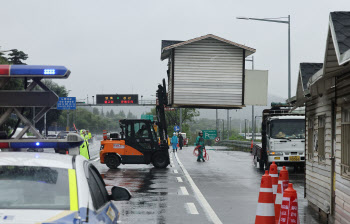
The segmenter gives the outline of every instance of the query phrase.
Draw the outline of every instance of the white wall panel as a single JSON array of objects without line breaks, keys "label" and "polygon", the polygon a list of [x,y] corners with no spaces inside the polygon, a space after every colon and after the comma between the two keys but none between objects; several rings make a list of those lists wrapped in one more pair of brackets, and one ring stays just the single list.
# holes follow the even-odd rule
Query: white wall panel
[{"label": "white wall panel", "polygon": [[225,106],[229,107],[242,105],[242,100],[243,64],[243,49],[225,43],[211,38],[203,40],[175,48],[174,83],[174,88],[173,92],[174,100],[174,105],[193,105]]}]

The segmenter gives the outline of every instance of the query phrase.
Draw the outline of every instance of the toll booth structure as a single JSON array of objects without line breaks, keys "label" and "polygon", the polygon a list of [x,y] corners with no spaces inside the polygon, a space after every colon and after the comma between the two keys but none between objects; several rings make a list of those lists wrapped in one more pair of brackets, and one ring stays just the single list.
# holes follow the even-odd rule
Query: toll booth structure
[{"label": "toll booth structure", "polygon": [[[24,127],[20,133],[13,139],[8,139],[7,135],[2,137],[0,140],[0,148],[66,148],[71,148],[79,146],[84,140],[78,135],[71,135],[66,138],[68,139],[45,139],[36,129],[32,122],[25,117],[21,112],[21,109],[27,107],[37,107],[41,108],[34,118],[34,122],[38,122],[51,108],[55,106],[59,97],[42,82],[43,79],[64,79],[68,78],[70,74],[70,70],[63,66],[21,65],[0,65],[0,107],[6,108],[5,112],[0,116],[0,125],[1,125],[8,120],[12,113],[16,114],[17,118],[24,124]],[[3,87],[12,79],[23,79],[30,84],[22,90],[3,90]],[[35,135],[35,138],[22,138],[29,130]],[[35,90],[37,86],[41,88],[41,91]]]}]

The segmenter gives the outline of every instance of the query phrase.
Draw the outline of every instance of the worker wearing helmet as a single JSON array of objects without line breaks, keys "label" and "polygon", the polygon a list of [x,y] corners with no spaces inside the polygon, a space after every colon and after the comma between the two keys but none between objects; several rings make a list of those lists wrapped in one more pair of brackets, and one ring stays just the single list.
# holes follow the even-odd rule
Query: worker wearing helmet
[{"label": "worker wearing helmet", "polygon": [[203,155],[203,151],[205,147],[203,135],[203,132],[201,131],[200,130],[199,135],[196,139],[196,146],[201,146],[198,149],[198,153],[197,162],[200,162],[202,160],[204,163],[205,161]]},{"label": "worker wearing helmet", "polygon": [[80,130],[80,134],[81,136],[84,140],[83,144],[80,147],[80,155],[84,156],[85,158],[89,160],[90,159],[89,155],[89,151],[88,146],[86,142],[85,135],[85,130]]},{"label": "worker wearing helmet", "polygon": [[175,132],[174,131],[173,136],[171,140],[172,148],[173,148],[173,152],[175,152],[175,149],[177,153],[177,149],[178,139]]}]

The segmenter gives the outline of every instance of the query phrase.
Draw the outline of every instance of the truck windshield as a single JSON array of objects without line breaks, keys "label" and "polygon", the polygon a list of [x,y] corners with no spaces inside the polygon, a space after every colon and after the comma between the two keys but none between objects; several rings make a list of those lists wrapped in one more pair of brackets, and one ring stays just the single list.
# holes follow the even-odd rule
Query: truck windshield
[{"label": "truck windshield", "polygon": [[271,131],[270,129],[271,136],[272,138],[283,139],[304,139],[305,137],[305,121],[302,119],[282,119],[278,120],[272,120],[270,125]]}]

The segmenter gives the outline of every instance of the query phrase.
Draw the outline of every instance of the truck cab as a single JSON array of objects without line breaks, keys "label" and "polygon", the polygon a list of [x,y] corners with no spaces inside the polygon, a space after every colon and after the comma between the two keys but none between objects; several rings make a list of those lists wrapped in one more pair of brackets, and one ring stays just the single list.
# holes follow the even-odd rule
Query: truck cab
[{"label": "truck cab", "polygon": [[273,161],[278,165],[302,165],[305,160],[305,152],[304,148],[305,140],[305,116],[276,116],[268,118],[267,125],[267,133],[264,137],[266,138],[266,148],[268,156],[268,166]]},{"label": "truck cab", "polygon": [[269,169],[270,163],[275,162],[279,166],[295,166],[303,167],[305,163],[305,114],[303,110],[290,111],[292,109],[288,104],[279,103],[272,105],[271,109],[266,109],[263,111],[262,122],[262,141],[261,148],[259,147],[255,150],[254,155],[257,162],[259,162],[260,169]]},{"label": "truck cab", "polygon": [[153,124],[150,120],[136,119],[133,120],[125,119],[119,121],[121,129],[121,133],[109,133],[109,135],[105,135],[103,140],[101,141],[100,162],[107,165],[109,168],[113,169],[117,168],[121,164],[148,164],[152,163],[156,168],[165,168],[169,163],[169,157],[168,148],[163,146],[163,144],[158,144],[158,140],[156,132],[154,129]]}]

